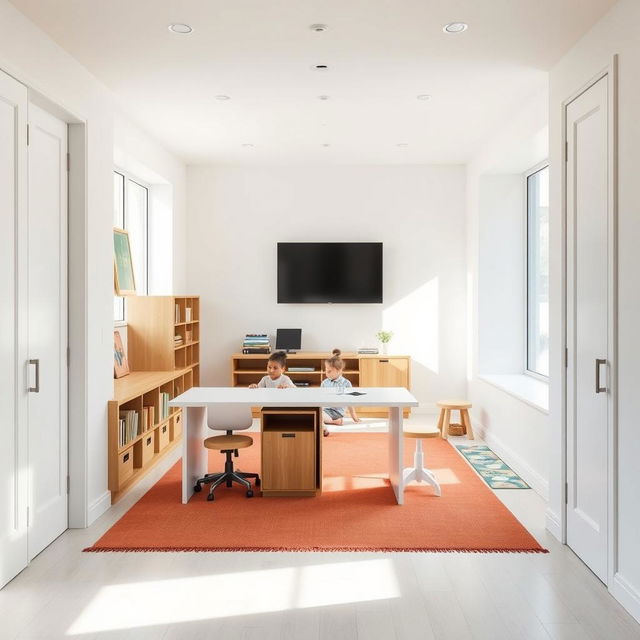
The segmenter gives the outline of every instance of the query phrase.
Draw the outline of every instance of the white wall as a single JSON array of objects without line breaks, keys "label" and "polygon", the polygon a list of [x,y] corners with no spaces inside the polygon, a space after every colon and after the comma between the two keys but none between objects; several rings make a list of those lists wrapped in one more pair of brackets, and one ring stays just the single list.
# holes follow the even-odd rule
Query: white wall
[{"label": "white wall", "polygon": [[[563,160],[562,103],[610,63],[614,54],[619,54],[618,187],[619,206],[618,215],[618,422],[618,523],[617,552],[614,581],[609,587],[617,598],[640,620],[640,553],[637,542],[640,525],[638,461],[640,457],[640,430],[638,426],[638,394],[640,351],[638,328],[640,324],[640,287],[637,282],[640,271],[640,201],[638,197],[638,175],[640,171],[640,83],[640,3],[636,0],[620,0],[600,22],[592,28],[558,64],[550,73],[550,116],[551,208],[558,214],[562,211],[562,166]],[[563,453],[561,423],[563,410],[561,377],[563,372],[562,335],[562,261],[564,240],[561,215],[553,215],[551,219],[552,254],[551,271],[551,368],[554,381],[551,389],[550,412],[552,423],[556,426],[551,444],[552,489],[550,507],[559,519],[564,508],[561,489],[561,474]]]},{"label": "white wall", "polygon": [[[82,441],[80,455],[70,460],[71,478],[71,505],[70,518],[72,526],[84,526],[99,516],[111,504],[107,489],[107,402],[113,396],[113,279],[112,236],[113,212],[114,114],[119,111],[110,93],[84,68],[6,0],[0,0],[0,68],[62,108],[76,120],[86,122],[86,216],[79,240],[85,243],[83,268],[86,274],[86,287],[77,293],[77,307],[70,307],[70,316],[82,319],[79,325],[81,348],[71,352],[72,371],[82,357],[82,387],[70,403],[78,402],[81,433],[72,432],[71,437]],[[141,133],[138,139],[146,150],[154,145]],[[150,165],[154,164],[150,153],[142,159]],[[178,272],[176,282],[185,277]],[[180,175],[177,169],[171,178]],[[123,138],[123,147],[129,146]]]},{"label": "white wall", "polygon": [[546,389],[539,390],[540,383],[522,375],[524,371],[525,211],[523,174],[546,158],[548,106],[546,91],[532,96],[513,117],[489,137],[482,150],[467,167],[467,221],[469,341],[467,372],[469,397],[473,404],[472,414],[478,433],[545,499],[549,489],[548,449],[549,439],[549,422],[547,412],[527,401],[525,397],[545,395]]},{"label": "white wall", "polygon": [[[244,333],[264,331],[274,335],[277,327],[303,327],[303,350],[355,349],[363,345],[376,345],[374,334],[382,328],[396,332],[389,352],[412,355],[412,390],[426,408],[443,396],[464,394],[465,329],[464,168],[455,166],[380,167],[376,166],[258,168],[190,167],[188,171],[189,229],[188,288],[202,297],[202,383],[207,384],[229,384],[231,354],[240,350]],[[382,241],[384,245],[384,305],[277,305],[276,300],[276,243],[280,241]]]}]

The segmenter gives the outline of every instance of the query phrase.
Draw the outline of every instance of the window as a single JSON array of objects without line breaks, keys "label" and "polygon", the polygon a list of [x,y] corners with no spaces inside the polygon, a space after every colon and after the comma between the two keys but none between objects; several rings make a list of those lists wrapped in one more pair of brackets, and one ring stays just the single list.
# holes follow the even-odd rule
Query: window
[{"label": "window", "polygon": [[[145,296],[148,292],[148,188],[133,179],[124,172],[117,170],[114,174],[114,226],[128,230],[131,248],[134,273],[137,294]],[[125,298],[114,296],[114,318],[116,322],[125,322]]]},{"label": "window", "polygon": [[549,374],[549,170],[548,165],[532,171],[526,175],[527,203],[527,307],[526,311],[527,323],[527,341],[526,371],[546,378]]}]

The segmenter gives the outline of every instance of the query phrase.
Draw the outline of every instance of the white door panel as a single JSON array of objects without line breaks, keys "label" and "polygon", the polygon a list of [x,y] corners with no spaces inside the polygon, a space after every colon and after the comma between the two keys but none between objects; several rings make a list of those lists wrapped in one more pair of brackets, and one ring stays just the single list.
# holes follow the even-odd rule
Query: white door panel
[{"label": "white door panel", "polygon": [[0,298],[2,305],[0,316],[0,428],[0,588],[27,565],[27,457],[26,336],[24,332],[24,302],[22,296],[26,288],[22,268],[26,259],[27,168],[26,139],[27,88],[0,71],[0,227]]},{"label": "white door panel", "polygon": [[29,159],[29,359],[37,361],[39,372],[39,391],[29,394],[29,482],[30,500],[29,561],[67,528],[67,475],[68,471],[66,359],[67,339],[67,236],[67,176],[66,169],[67,147],[67,125],[34,105],[29,104],[30,136]]},{"label": "white door panel", "polygon": [[[602,581],[607,581],[608,419],[609,408],[608,377],[608,284],[609,280],[608,231],[608,173],[609,154],[608,77],[605,76],[567,106],[566,121],[568,147],[567,168],[567,341],[569,352],[567,379],[567,542]],[[602,391],[597,392],[596,381],[599,376]]]}]

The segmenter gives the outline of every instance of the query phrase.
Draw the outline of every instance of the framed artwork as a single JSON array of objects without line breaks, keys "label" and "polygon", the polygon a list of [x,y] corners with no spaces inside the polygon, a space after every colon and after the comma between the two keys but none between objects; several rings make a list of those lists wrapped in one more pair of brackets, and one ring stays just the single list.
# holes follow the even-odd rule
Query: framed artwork
[{"label": "framed artwork", "polygon": [[120,378],[130,373],[128,362],[123,346],[119,331],[114,331],[114,378]]},{"label": "framed artwork", "polygon": [[128,231],[114,227],[114,278],[115,294],[118,296],[127,296],[136,294],[133,268]]}]

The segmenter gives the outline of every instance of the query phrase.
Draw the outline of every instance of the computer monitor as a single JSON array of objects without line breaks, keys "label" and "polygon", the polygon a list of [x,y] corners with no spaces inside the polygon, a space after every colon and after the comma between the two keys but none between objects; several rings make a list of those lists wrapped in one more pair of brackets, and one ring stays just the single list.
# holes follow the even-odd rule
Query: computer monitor
[{"label": "computer monitor", "polygon": [[301,329],[277,329],[276,336],[276,350],[282,350],[290,352],[301,349]]}]

